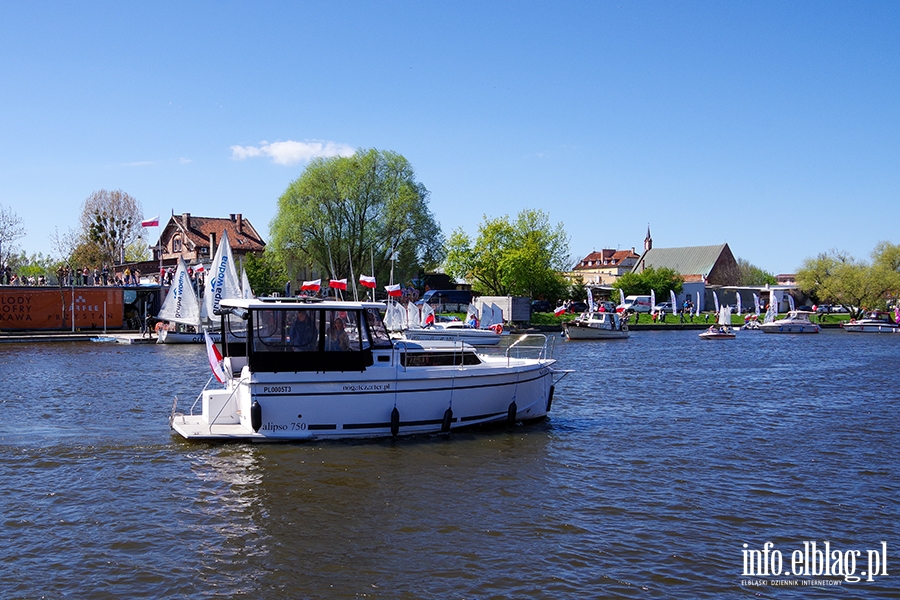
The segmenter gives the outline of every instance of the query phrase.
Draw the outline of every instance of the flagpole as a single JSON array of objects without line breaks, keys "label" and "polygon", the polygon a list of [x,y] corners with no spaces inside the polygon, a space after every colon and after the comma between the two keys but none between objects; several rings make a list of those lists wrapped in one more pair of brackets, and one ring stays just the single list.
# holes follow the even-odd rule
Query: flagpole
[{"label": "flagpole", "polygon": [[353,282],[354,301],[358,303],[358,287],[353,270],[352,261],[352,257],[349,245],[348,246],[348,257],[350,269],[350,281]]}]

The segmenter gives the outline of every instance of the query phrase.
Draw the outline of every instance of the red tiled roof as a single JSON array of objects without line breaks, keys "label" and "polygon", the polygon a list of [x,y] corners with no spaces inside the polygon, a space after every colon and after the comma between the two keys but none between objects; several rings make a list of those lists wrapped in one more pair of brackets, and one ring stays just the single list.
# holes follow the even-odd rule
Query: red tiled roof
[{"label": "red tiled roof", "polygon": [[181,215],[173,215],[167,224],[165,229],[173,228],[184,233],[194,248],[209,247],[209,240],[211,232],[216,235],[217,243],[221,240],[223,231],[227,231],[232,250],[236,252],[262,252],[266,244],[251,223],[240,214],[231,215],[227,218],[209,217],[199,217],[186,213]]}]

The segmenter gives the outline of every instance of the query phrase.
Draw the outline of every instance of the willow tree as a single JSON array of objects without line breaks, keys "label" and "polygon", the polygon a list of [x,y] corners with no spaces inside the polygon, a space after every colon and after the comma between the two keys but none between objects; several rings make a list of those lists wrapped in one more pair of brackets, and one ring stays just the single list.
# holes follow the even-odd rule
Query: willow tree
[{"label": "willow tree", "polygon": [[379,283],[386,283],[393,268],[394,282],[406,282],[417,276],[420,271],[434,269],[443,259],[443,235],[428,207],[428,190],[416,180],[414,170],[404,157],[394,152],[371,149],[358,151],[352,156],[313,159],[300,177],[292,182],[278,201],[278,210],[270,225],[270,247],[288,273],[297,274],[306,269],[335,278],[350,278],[351,266],[354,275],[371,274],[373,264]]},{"label": "willow tree", "polygon": [[560,272],[568,268],[568,238],[561,223],[554,226],[550,224],[548,215],[539,210],[525,209],[511,222],[508,216],[489,219],[485,216],[479,227],[477,239],[471,240],[462,229],[458,229],[451,235],[446,264],[447,273],[457,278],[471,280],[474,290],[490,295],[519,295],[557,299],[566,296],[566,283]]}]

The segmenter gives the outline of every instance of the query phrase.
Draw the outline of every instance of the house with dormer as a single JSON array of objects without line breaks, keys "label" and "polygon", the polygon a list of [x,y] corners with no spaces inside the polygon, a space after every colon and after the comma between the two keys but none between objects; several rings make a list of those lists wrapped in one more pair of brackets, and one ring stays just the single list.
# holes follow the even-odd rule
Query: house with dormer
[{"label": "house with dormer", "polygon": [[586,286],[610,286],[623,274],[631,272],[639,257],[634,248],[628,250],[620,250],[606,249],[592,252],[573,267],[570,277],[580,277]]},{"label": "house with dormer", "polygon": [[175,264],[180,256],[188,264],[209,263],[214,255],[217,245],[221,241],[224,232],[227,232],[233,254],[236,260],[249,253],[262,253],[265,248],[265,243],[253,225],[239,213],[230,214],[228,218],[194,216],[189,213],[178,215],[172,215],[161,231],[158,244],[153,248],[154,262],[168,265]]}]

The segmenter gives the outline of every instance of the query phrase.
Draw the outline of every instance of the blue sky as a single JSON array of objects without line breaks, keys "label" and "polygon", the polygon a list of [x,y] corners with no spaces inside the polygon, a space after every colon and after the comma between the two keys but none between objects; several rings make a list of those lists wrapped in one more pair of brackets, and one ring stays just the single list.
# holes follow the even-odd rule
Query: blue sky
[{"label": "blue sky", "polygon": [[894,222],[900,188],[900,2],[329,2],[25,2],[4,4],[0,26],[0,201],[20,217],[29,235],[18,243],[28,252],[52,253],[50,234],[76,227],[82,203],[95,189],[121,189],[138,198],[147,217],[186,212],[205,217],[241,212],[266,236],[280,195],[302,172],[309,157],[376,148],[404,154],[431,193],[430,207],[447,236],[459,226],[474,236],[483,217],[515,216],[523,208],[540,208],[566,227],[573,262],[595,249],[641,247],[649,224],[656,248],[728,243],[734,254],[774,274],[796,271],[804,259],[836,247],[864,260],[879,241],[900,242]]}]

